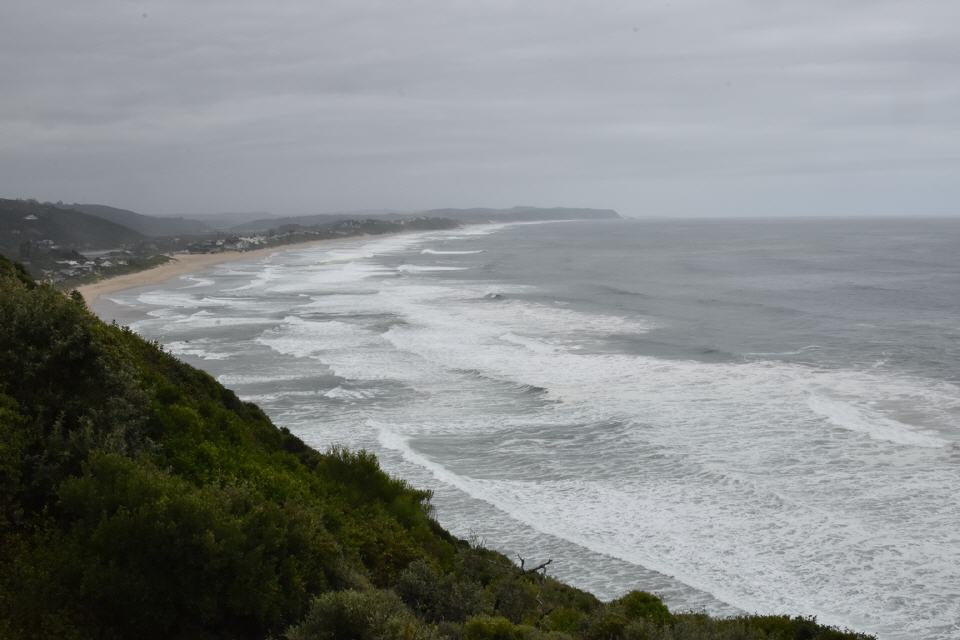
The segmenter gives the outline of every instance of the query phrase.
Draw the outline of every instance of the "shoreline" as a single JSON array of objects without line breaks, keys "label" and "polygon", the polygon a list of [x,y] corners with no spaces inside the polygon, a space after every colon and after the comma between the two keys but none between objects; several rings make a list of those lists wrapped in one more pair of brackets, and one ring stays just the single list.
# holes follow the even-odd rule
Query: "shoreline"
[{"label": "shoreline", "polygon": [[140,271],[108,277],[98,281],[74,288],[83,296],[87,306],[91,311],[101,296],[125,290],[149,285],[160,284],[179,276],[201,272],[220,264],[248,260],[255,261],[286,250],[316,246],[332,245],[348,240],[361,239],[363,235],[340,238],[329,238],[269,247],[247,251],[230,251],[215,253],[202,253],[198,254],[184,253],[167,254],[172,260],[166,263]]}]

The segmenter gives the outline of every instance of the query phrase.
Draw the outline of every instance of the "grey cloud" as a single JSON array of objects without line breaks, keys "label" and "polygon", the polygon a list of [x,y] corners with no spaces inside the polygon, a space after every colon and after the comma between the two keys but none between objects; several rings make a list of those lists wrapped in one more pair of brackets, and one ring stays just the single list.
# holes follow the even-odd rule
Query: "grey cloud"
[{"label": "grey cloud", "polygon": [[168,0],[67,2],[59,0],[5,7],[0,22],[0,195],[109,202],[156,214],[241,209],[294,213],[353,208],[408,208],[529,203],[611,206],[633,215],[695,215],[956,213],[959,191],[960,83],[960,5],[952,1],[896,2],[883,0],[603,2],[290,1],[281,3]]}]

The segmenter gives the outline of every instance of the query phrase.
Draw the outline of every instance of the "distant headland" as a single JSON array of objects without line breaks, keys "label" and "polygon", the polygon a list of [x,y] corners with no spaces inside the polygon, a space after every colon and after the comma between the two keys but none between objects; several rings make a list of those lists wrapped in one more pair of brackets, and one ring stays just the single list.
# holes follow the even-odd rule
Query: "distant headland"
[{"label": "distant headland", "polygon": [[[194,261],[182,259],[182,254],[233,254],[307,242],[358,236],[413,231],[449,229],[466,224],[576,220],[617,219],[621,216],[612,209],[519,206],[505,209],[483,208],[446,208],[410,212],[388,211],[331,213],[291,217],[266,216],[252,220],[247,216],[175,217],[153,216],[101,204],[72,204],[41,202],[31,199],[0,199],[0,254],[23,264],[34,277],[65,289],[162,266],[180,272]],[[179,254],[178,268],[168,264]]]}]

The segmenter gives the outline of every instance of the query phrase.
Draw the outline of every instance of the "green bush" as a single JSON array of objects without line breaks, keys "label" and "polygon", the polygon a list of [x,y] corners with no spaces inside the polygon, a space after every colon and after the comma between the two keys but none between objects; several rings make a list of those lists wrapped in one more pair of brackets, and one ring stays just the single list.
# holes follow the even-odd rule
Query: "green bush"
[{"label": "green bush", "polygon": [[594,614],[588,623],[584,636],[588,640],[618,640],[625,637],[625,630],[630,622],[623,614],[608,607],[607,606]]},{"label": "green bush", "polygon": [[586,623],[586,615],[581,611],[568,607],[562,606],[553,610],[544,617],[541,623],[542,628],[548,631],[554,631],[566,633],[572,635],[579,635]]},{"label": "green bush", "polygon": [[305,619],[285,633],[286,640],[412,640],[430,637],[430,629],[421,626],[395,593],[381,590],[349,591],[324,593],[314,600]]},{"label": "green bush", "polygon": [[511,576],[492,583],[488,588],[488,593],[493,596],[495,613],[504,617],[515,623],[525,623],[535,624],[542,614],[538,600],[538,587],[529,580],[519,576]]},{"label": "green bush", "polygon": [[509,620],[501,616],[478,616],[468,620],[464,626],[464,640],[532,640],[537,635],[532,628],[516,625]]},{"label": "green bush", "polygon": [[631,621],[642,619],[658,624],[663,624],[670,621],[671,615],[668,609],[659,598],[649,593],[641,591],[632,591],[611,603],[610,607],[622,613],[626,619]]},{"label": "green bush", "polygon": [[427,560],[417,560],[412,563],[400,574],[395,590],[405,603],[420,617],[430,622],[461,622],[470,616],[480,613],[482,608],[482,589],[479,584],[450,573],[443,573]]}]

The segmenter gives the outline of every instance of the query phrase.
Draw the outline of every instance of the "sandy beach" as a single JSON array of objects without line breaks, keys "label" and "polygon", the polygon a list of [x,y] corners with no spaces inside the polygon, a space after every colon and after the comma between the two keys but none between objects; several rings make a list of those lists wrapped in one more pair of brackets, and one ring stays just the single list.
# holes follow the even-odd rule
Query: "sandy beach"
[{"label": "sandy beach", "polygon": [[162,283],[179,276],[201,272],[215,265],[238,261],[255,261],[283,251],[313,246],[322,246],[333,245],[348,240],[356,240],[362,236],[353,236],[346,238],[326,239],[294,244],[277,246],[241,252],[236,251],[200,254],[179,253],[171,255],[172,261],[143,271],[111,277],[76,288],[82,294],[88,307],[92,309],[100,296],[132,288]]}]

